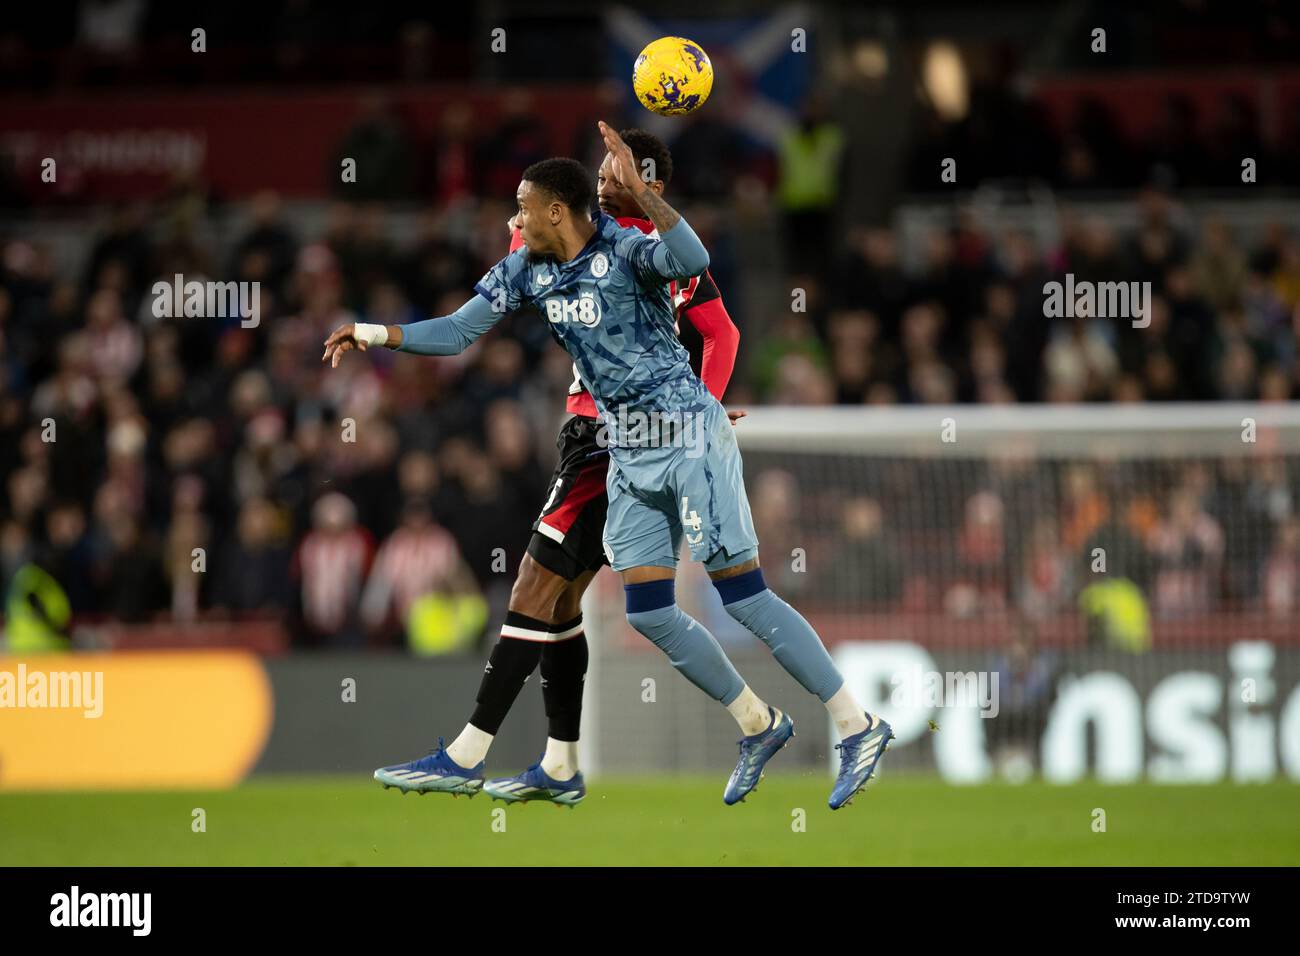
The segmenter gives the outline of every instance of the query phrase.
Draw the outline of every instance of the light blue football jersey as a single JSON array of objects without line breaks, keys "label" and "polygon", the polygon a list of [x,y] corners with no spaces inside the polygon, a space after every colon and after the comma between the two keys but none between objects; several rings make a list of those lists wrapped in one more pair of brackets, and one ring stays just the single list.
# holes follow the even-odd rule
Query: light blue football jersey
[{"label": "light blue football jersey", "polygon": [[674,311],[666,281],[670,278],[655,269],[651,256],[659,242],[636,228],[622,227],[604,212],[592,215],[597,229],[583,250],[568,263],[530,255],[524,246],[494,265],[474,287],[500,314],[531,306],[546,320],[552,334],[572,357],[582,381],[594,399],[607,430],[613,458],[627,461],[626,451],[656,439],[636,425],[665,416],[696,414],[717,403],[690,366],[688,354],[677,335]]}]

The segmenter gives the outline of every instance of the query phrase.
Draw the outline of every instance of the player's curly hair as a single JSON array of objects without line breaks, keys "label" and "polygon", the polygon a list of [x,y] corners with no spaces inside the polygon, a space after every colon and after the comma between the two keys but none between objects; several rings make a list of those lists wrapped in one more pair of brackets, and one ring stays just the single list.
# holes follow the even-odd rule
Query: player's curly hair
[{"label": "player's curly hair", "polygon": [[638,128],[629,128],[620,131],[619,135],[631,150],[639,168],[643,168],[644,160],[648,158],[653,161],[654,178],[663,182],[665,186],[670,182],[673,171],[673,164],[670,150],[664,142],[652,133]]},{"label": "player's curly hair", "polygon": [[550,158],[530,165],[523,173],[522,179],[545,191],[575,212],[587,214],[595,204],[595,190],[590,173],[579,161],[569,158]]}]

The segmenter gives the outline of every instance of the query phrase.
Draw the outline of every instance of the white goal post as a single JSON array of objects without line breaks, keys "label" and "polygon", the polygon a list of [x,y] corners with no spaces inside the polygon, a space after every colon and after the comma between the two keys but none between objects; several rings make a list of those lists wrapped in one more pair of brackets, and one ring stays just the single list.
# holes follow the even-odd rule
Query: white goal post
[{"label": "white goal post", "polygon": [[[1041,453],[1084,457],[1089,451],[1137,456],[1161,454],[1252,454],[1251,429],[1275,430],[1288,452],[1300,452],[1300,403],[1216,403],[1122,404],[1110,403],[1074,405],[973,405],[781,407],[758,407],[739,423],[737,434],[742,451],[836,452],[921,454],[930,445],[935,452],[958,457],[981,456],[1015,438],[1030,439]],[[945,440],[946,422],[953,422],[953,439]]]}]

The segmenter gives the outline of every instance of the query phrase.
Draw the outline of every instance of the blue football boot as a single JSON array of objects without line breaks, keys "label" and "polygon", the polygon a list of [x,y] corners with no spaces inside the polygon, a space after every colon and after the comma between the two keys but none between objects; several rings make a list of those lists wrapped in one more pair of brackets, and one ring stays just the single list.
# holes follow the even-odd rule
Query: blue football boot
[{"label": "blue football boot", "polygon": [[486,782],[482,790],[493,798],[509,802],[545,801],[573,808],[586,797],[586,787],[581,773],[576,773],[569,781],[558,781],[548,775],[538,762],[515,776],[494,779]]},{"label": "blue football boot", "polygon": [[742,800],[755,789],[762,775],[763,767],[777,752],[785,747],[794,735],[794,725],[789,715],[783,713],[778,722],[773,708],[769,707],[769,711],[772,715],[772,726],[757,734],[745,737],[738,741],[740,753],[738,762],[727,784],[723,798],[725,804],[732,805]]},{"label": "blue football boot", "polygon": [[404,793],[413,791],[418,793],[443,792],[473,796],[483,788],[485,761],[472,768],[462,767],[449,757],[445,749],[443,738],[439,737],[437,746],[425,756],[406,763],[377,769],[372,776],[386,788],[394,786]]},{"label": "blue football boot", "polygon": [[866,784],[874,772],[878,762],[894,736],[891,726],[879,717],[872,718],[868,713],[869,724],[866,730],[843,739],[836,747],[840,752],[840,769],[828,802],[831,809],[835,810],[847,804]]}]

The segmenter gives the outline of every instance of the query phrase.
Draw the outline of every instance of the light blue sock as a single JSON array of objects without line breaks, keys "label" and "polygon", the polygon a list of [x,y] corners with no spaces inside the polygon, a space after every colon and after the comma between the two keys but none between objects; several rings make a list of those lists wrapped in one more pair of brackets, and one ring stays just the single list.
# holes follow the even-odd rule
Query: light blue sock
[{"label": "light blue sock", "polygon": [[825,703],[843,686],[843,678],[816,632],[801,614],[766,587],[760,568],[744,574],[714,582],[729,615],[767,644],[782,667],[806,689]]},{"label": "light blue sock", "polygon": [[744,688],[745,684],[714,637],[705,627],[683,612],[675,603],[674,582],[670,579],[625,586],[628,621],[637,631],[650,640],[667,655],[673,667],[709,696],[725,705],[731,704]]}]

